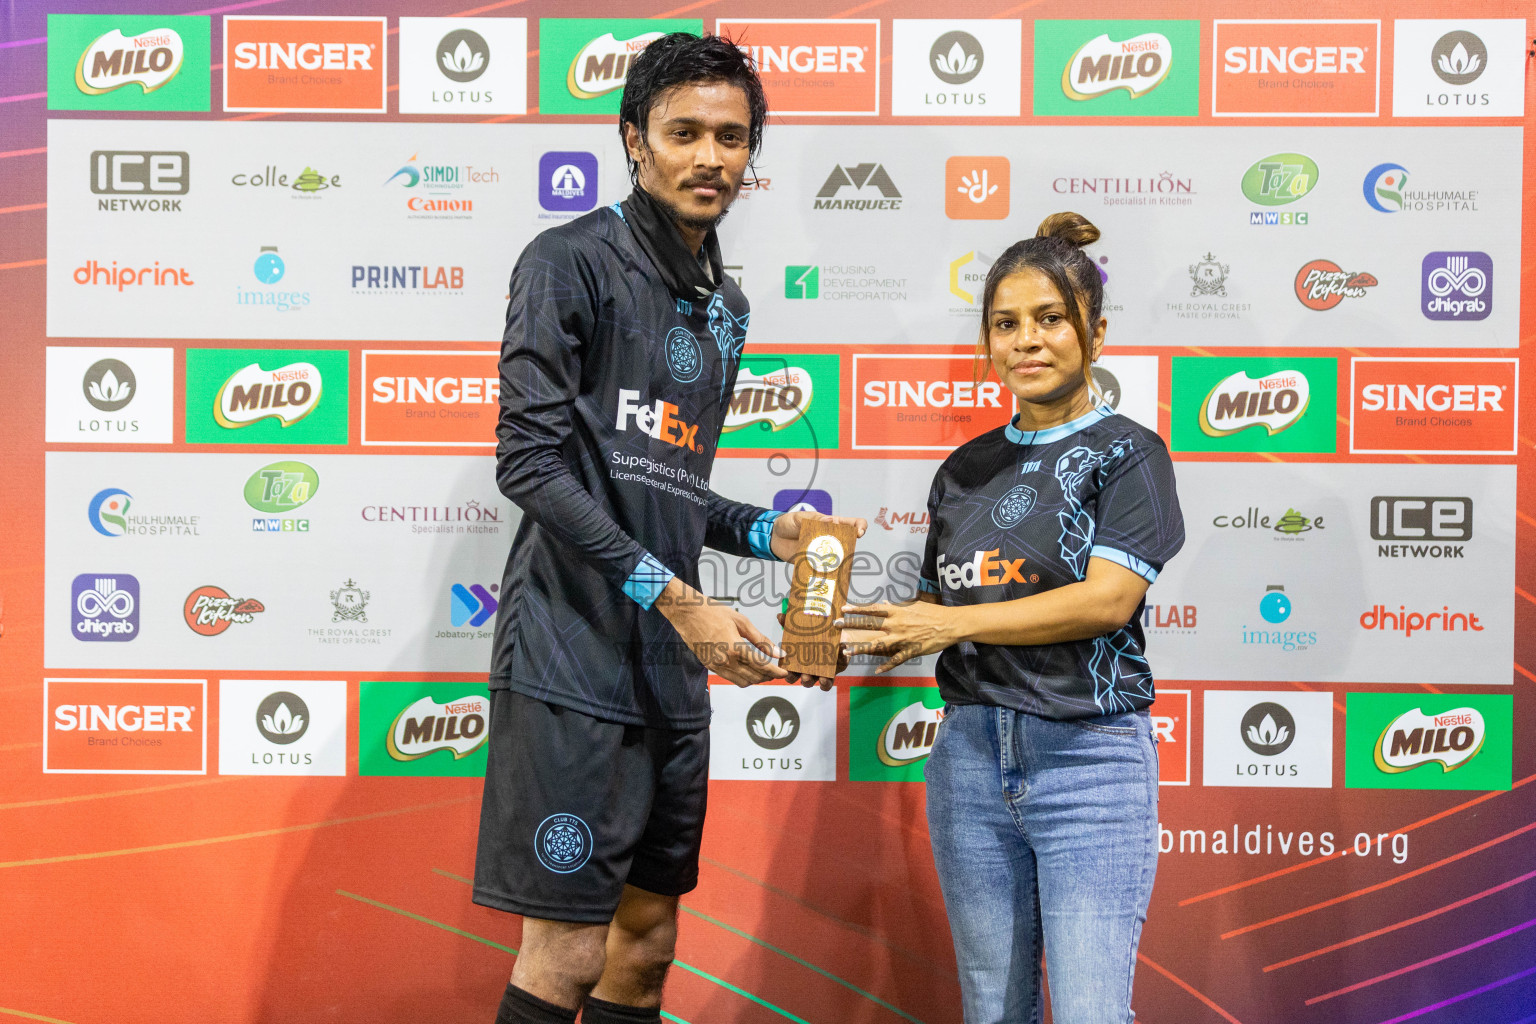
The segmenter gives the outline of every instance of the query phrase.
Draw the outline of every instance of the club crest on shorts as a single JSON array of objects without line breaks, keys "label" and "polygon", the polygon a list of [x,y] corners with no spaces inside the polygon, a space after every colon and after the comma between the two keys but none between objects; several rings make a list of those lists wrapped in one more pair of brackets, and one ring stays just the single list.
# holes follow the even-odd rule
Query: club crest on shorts
[{"label": "club crest on shorts", "polygon": [[992,515],[993,522],[1001,528],[1008,529],[1015,525],[1028,515],[1035,505],[1038,496],[1036,490],[1023,484],[1009,490],[995,505]]},{"label": "club crest on shorts", "polygon": [[702,353],[697,340],[691,331],[682,327],[675,327],[668,334],[665,345],[666,356],[670,372],[679,383],[690,383],[699,377],[702,367]]},{"label": "club crest on shorts", "polygon": [[548,817],[537,827],[534,839],[535,852],[541,864],[552,872],[563,874],[574,872],[584,866],[590,857],[593,843],[591,832],[586,823],[580,818],[570,814],[558,813]]}]

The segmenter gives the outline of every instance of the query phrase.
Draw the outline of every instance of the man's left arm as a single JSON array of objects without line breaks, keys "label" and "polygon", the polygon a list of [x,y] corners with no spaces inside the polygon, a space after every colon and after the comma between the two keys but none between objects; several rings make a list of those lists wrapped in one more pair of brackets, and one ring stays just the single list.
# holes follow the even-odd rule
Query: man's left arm
[{"label": "man's left arm", "polygon": [[784,513],[767,509],[747,503],[730,500],[710,491],[708,497],[705,545],[728,554],[742,557],[775,558],[771,543],[775,523]]}]

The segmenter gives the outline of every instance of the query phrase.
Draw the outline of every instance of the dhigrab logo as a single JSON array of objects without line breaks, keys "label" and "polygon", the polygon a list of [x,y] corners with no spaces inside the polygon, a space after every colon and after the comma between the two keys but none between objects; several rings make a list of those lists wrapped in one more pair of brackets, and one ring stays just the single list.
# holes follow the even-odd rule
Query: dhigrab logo
[{"label": "dhigrab logo", "polygon": [[1421,307],[1425,317],[1432,320],[1473,321],[1487,319],[1493,307],[1493,267],[1491,257],[1484,252],[1430,252],[1422,261]]}]

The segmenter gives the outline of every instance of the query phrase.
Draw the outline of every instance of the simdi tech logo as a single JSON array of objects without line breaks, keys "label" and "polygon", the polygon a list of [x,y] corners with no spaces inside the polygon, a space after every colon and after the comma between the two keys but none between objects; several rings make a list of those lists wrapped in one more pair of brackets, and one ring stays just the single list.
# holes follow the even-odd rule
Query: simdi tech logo
[{"label": "simdi tech logo", "polygon": [[386,113],[386,17],[284,17],[228,15],[224,16],[224,107],[225,111],[375,113]]},{"label": "simdi tech logo", "polygon": [[934,745],[943,715],[943,706],[937,686],[893,687],[854,686],[849,689],[849,778],[853,781],[920,781],[923,777],[923,766]]},{"label": "simdi tech logo", "polygon": [[1065,21],[1041,20],[1034,22],[1034,114],[1076,116],[1193,116],[1199,113],[1200,22],[1196,20],[1141,21]]},{"label": "simdi tech logo", "polygon": [[1519,360],[1507,358],[1411,357],[1355,357],[1351,363],[1350,452],[1359,453],[1442,455],[1516,455]]},{"label": "simdi tech logo", "polygon": [[734,40],[753,60],[763,84],[769,108],[781,114],[808,116],[854,116],[879,114],[880,21],[876,19],[795,20],[791,19],[718,19],[715,34]]},{"label": "simdi tech logo", "polygon": [[616,114],[630,63],[647,45],[666,34],[678,31],[702,36],[703,24],[701,19],[575,19],[549,18],[539,20],[539,112],[546,114]]},{"label": "simdi tech logo", "polygon": [[209,111],[211,103],[210,45],[211,23],[207,16],[149,16],[74,14],[49,14],[47,18],[47,106],[49,110],[146,111]]},{"label": "simdi tech logo", "polygon": [[45,717],[43,771],[47,773],[101,774],[204,774],[206,770],[206,682],[202,680],[135,680],[44,679],[44,709]]},{"label": "simdi tech logo", "polygon": [[252,444],[346,444],[348,439],[348,353],[344,350],[307,350],[189,349],[186,354],[186,391],[185,440],[189,443]]},{"label": "simdi tech logo", "polygon": [[1308,117],[1313,116],[1362,117],[1379,114],[1380,22],[1376,20],[1218,20],[1213,21],[1213,50],[1212,116]]},{"label": "simdi tech logo", "polygon": [[812,449],[832,452],[839,447],[840,393],[840,356],[824,354],[777,354],[769,352],[744,355],[725,418],[719,445],[720,449]]},{"label": "simdi tech logo", "polygon": [[1172,361],[1172,448],[1176,451],[1220,452],[1224,451],[1332,453],[1336,448],[1336,409],[1337,363],[1335,359],[1314,357],[1278,358],[1208,357],[1174,357]]},{"label": "simdi tech logo", "polygon": [[1513,699],[1510,695],[1353,693],[1346,695],[1346,787],[1353,788],[1447,790],[1508,790],[1512,784]]},{"label": "simdi tech logo", "polygon": [[490,717],[490,701],[484,684],[371,681],[360,682],[358,738],[359,776],[479,777],[485,775]]},{"label": "simdi tech logo", "polygon": [[438,18],[400,17],[399,22],[399,112],[417,114],[524,114],[527,107],[527,18]]}]

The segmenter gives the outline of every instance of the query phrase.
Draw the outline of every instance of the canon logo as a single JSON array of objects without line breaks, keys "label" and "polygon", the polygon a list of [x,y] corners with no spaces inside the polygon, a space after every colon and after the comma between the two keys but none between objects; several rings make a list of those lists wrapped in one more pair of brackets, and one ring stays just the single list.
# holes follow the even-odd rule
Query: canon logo
[{"label": "canon logo", "polygon": [[1001,408],[1001,383],[989,380],[978,384],[956,381],[872,380],[865,383],[863,390],[863,406],[871,408],[887,407],[982,408]]},{"label": "canon logo", "polygon": [[330,42],[322,43],[294,43],[240,42],[235,47],[235,66],[240,69],[279,70],[372,70],[370,44]]},{"label": "canon logo", "polygon": [[1501,396],[1503,387],[1490,384],[1415,384],[1368,384],[1361,389],[1361,407],[1363,411],[1485,411],[1502,412]]},{"label": "canon logo", "polygon": [[54,715],[54,729],[58,731],[125,732],[191,732],[191,718],[194,708],[190,706],[166,705],[81,705],[57,705]]},{"label": "canon logo", "polygon": [[1235,74],[1364,74],[1365,47],[1347,46],[1298,46],[1294,47],[1244,46],[1228,47],[1223,54],[1225,72]]}]

